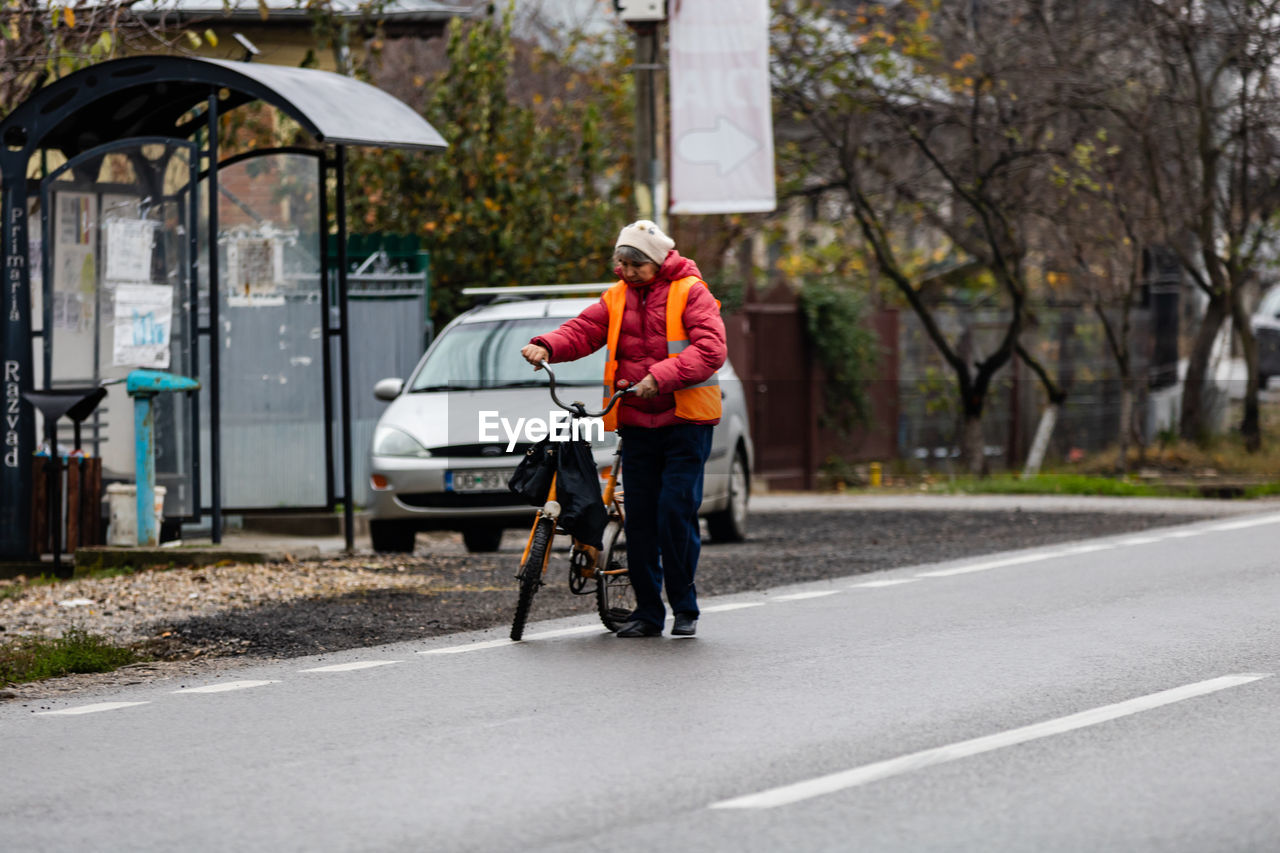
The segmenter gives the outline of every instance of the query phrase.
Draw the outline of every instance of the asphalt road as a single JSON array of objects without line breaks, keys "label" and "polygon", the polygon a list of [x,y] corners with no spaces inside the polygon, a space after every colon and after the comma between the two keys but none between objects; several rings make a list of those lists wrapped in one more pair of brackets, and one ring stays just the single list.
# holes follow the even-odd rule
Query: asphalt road
[{"label": "asphalt road", "polygon": [[576,851],[977,850],[1268,851],[1280,841],[1280,713],[1280,580],[1273,557],[1280,513],[1271,512],[707,600],[698,638],[618,640],[584,617],[534,625],[518,645],[494,630],[237,670],[178,692],[146,686],[30,706],[0,705],[0,846],[14,850],[165,850]]}]

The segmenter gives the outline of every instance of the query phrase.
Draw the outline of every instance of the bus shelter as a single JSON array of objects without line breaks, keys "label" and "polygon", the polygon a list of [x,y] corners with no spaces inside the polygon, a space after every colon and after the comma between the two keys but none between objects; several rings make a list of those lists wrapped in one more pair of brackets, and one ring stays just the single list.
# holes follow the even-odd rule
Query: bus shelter
[{"label": "bus shelter", "polygon": [[[166,486],[165,518],[210,523],[214,542],[221,541],[224,513],[344,508],[348,549],[353,535],[352,428],[346,237],[346,153],[349,146],[442,150],[445,140],[414,110],[383,91],[351,78],[317,70],[165,55],[127,58],[88,67],[40,90],[0,122],[0,235],[4,260],[0,354],[5,410],[0,465],[0,560],[28,560],[39,555],[31,531],[34,460],[47,430],[27,397],[30,392],[106,385],[105,400],[75,431],[84,451],[100,457],[107,477],[127,481],[135,474],[132,403],[117,380],[141,366],[199,378],[199,391],[159,396],[154,403],[157,484]],[[260,101],[297,124],[301,144],[223,156],[228,115]],[[224,478],[225,460],[234,456],[237,470],[255,474]],[[325,263],[329,235],[336,236],[337,264]],[[71,449],[61,432],[54,453]]]}]

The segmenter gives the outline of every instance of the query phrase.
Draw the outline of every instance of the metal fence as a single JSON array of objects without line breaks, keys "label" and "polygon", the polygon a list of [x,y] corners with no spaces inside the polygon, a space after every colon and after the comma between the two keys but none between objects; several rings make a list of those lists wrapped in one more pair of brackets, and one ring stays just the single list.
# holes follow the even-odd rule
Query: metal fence
[{"label": "metal fence", "polygon": [[[1067,389],[1067,397],[1057,421],[1049,449],[1050,458],[1066,458],[1078,452],[1097,452],[1117,444],[1120,432],[1122,384],[1115,361],[1108,350],[1102,324],[1090,310],[1077,306],[1037,308],[1037,326],[1024,332],[1022,340],[1056,381]],[[948,470],[959,456],[960,415],[954,377],[915,316],[904,311],[900,328],[898,454],[907,465],[928,470]],[[1016,358],[998,372],[988,394],[983,421],[985,453],[992,469],[1017,468],[1024,461],[1048,397],[1039,379]],[[940,325],[970,363],[992,349],[1007,325],[1002,312],[957,309],[936,312]],[[1131,352],[1136,424],[1144,425],[1149,357],[1148,311],[1134,309]]]}]

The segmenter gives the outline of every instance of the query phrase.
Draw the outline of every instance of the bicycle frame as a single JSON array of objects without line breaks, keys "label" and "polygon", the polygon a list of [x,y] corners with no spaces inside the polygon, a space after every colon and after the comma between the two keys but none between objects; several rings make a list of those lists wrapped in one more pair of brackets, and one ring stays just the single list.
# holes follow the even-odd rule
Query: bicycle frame
[{"label": "bicycle frame", "polygon": [[[627,519],[622,507],[621,492],[618,488],[618,466],[622,460],[622,439],[620,438],[613,452],[613,461],[609,468],[609,475],[604,481],[603,507],[608,511],[609,519],[621,521]],[[556,499],[556,482],[558,475],[552,474],[552,486],[547,494],[547,503],[540,508],[529,531],[529,538],[525,543],[525,551],[520,558],[520,564],[524,565],[529,558],[529,550],[534,542],[534,534],[538,528],[539,521],[549,518],[557,522],[559,515],[559,503]],[[598,574],[615,574],[591,564],[584,571],[584,575],[593,578]],[[551,550],[549,545],[541,567],[541,574],[547,574],[547,559]],[[572,544],[574,549],[584,549],[589,548],[575,539]],[[552,529],[552,544],[556,539],[556,530]]]},{"label": "bicycle frame", "polygon": [[[622,442],[620,437],[616,443],[602,498],[610,520],[621,521],[625,518],[617,487],[620,464]],[[565,404],[556,396],[554,374],[545,361],[541,363],[549,377],[549,388],[553,401],[561,408],[569,412],[575,421],[583,417],[600,417],[609,412],[621,397],[633,389],[628,388],[616,390],[603,410],[595,413],[587,411],[581,402]],[[560,506],[557,498],[558,473],[553,475],[546,503],[537,511],[521,560],[522,567],[527,560],[540,521],[547,517],[558,524]],[[611,573],[595,566],[595,549],[579,543],[574,539],[574,551],[589,554],[592,563],[583,570],[583,576],[590,578]],[[544,553],[540,574],[544,576],[557,529],[553,527],[549,544]]]},{"label": "bicycle frame", "polygon": [[[625,594],[620,589],[630,590],[625,564],[616,564],[613,557],[623,523],[622,494],[618,487],[622,443],[618,439],[602,497],[608,518],[605,530],[608,540],[600,549],[574,540],[569,568],[569,588],[573,594],[588,594],[587,582],[593,579],[598,611],[602,620],[610,630],[617,630],[617,621],[631,612],[625,605],[614,606],[613,601],[625,602]],[[559,483],[558,472],[553,472],[545,503],[537,512],[522,556],[518,575],[519,593],[510,636],[513,641],[521,640],[535,592],[542,585],[558,528],[561,509],[557,491]],[[565,404],[556,395],[554,374],[543,360],[540,366],[548,372],[550,393],[555,404],[569,412],[574,421],[586,417],[598,417],[607,414],[631,388],[616,389],[601,412],[589,412],[581,402]],[[541,564],[530,565],[531,560]]]}]

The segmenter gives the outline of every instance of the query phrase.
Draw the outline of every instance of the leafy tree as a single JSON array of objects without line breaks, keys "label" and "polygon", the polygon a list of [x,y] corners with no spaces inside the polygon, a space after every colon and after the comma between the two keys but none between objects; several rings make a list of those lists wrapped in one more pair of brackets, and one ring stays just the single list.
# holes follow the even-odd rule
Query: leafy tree
[{"label": "leafy tree", "polygon": [[0,8],[0,118],[6,115],[44,85],[89,64],[113,57],[127,51],[152,49],[173,45],[177,39],[200,41],[202,37],[194,31],[163,33],[134,10],[137,0],[104,0],[98,3],[50,3],[39,0],[6,0]]},{"label": "leafy tree", "polygon": [[[630,77],[603,52],[578,51],[578,66],[561,64],[541,51],[513,42],[510,9],[505,15],[469,22],[454,20],[449,33],[447,70],[436,79],[424,113],[450,143],[445,152],[424,155],[401,152],[362,155],[353,161],[352,184],[361,188],[351,207],[352,228],[419,234],[432,254],[435,277],[432,312],[435,322],[444,323],[462,308],[460,290],[465,287],[601,280],[608,273],[608,257],[627,202]],[[527,91],[523,101],[512,95],[528,74],[541,73],[559,82],[559,94],[553,97]]]}]

